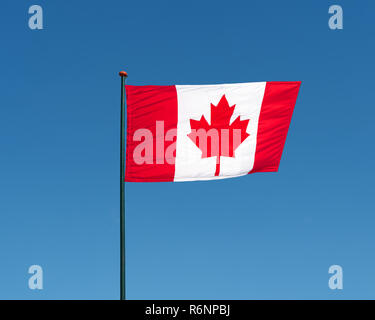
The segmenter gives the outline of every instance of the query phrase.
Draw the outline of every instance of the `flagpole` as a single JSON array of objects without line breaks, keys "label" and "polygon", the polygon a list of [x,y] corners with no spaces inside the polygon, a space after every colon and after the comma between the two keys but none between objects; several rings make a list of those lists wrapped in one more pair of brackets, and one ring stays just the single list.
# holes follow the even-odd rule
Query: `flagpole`
[{"label": "flagpole", "polygon": [[121,78],[121,116],[120,139],[120,300],[126,300],[126,290],[125,255],[125,181],[125,165],[124,161],[125,151],[125,81],[128,75],[125,71],[120,71],[119,75]]}]

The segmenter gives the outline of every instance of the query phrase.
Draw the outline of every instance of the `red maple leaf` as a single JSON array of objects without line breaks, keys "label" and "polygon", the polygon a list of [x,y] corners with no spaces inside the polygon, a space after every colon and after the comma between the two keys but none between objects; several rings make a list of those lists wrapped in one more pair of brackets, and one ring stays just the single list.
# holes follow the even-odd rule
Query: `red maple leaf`
[{"label": "red maple leaf", "polygon": [[249,135],[246,131],[248,125],[249,119],[245,120],[241,120],[239,115],[230,125],[230,120],[233,114],[236,105],[230,106],[224,94],[216,107],[211,102],[211,124],[209,124],[203,115],[199,121],[190,119],[191,132],[188,136],[197,146],[202,152],[202,158],[216,157],[216,167],[215,176],[218,176],[220,172],[220,156],[230,157],[234,157],[234,152],[236,149]]}]

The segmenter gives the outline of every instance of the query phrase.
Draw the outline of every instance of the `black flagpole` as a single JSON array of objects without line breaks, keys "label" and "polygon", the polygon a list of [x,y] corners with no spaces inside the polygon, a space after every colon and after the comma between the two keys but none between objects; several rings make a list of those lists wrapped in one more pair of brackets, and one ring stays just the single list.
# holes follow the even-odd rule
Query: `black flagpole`
[{"label": "black flagpole", "polygon": [[121,71],[119,74],[121,78],[121,117],[120,140],[120,300],[126,300],[125,267],[125,180],[125,169],[124,165],[125,145],[125,87],[125,81],[128,75],[125,71]]}]

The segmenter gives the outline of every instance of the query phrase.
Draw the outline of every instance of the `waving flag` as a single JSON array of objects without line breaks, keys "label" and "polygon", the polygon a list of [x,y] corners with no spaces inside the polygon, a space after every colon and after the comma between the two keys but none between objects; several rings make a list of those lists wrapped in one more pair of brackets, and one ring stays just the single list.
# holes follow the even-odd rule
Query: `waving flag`
[{"label": "waving flag", "polygon": [[127,129],[125,181],[136,182],[184,181],[219,179],[235,177],[251,173],[277,171],[299,89],[301,82],[256,82],[250,83],[211,85],[142,86],[126,85],[127,109]]}]

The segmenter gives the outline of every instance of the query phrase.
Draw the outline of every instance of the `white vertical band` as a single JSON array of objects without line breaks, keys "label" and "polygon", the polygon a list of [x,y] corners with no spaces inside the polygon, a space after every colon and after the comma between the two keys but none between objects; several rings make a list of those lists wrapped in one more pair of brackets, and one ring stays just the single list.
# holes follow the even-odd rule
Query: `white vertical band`
[{"label": "white vertical band", "polygon": [[[217,179],[233,177],[243,175],[249,173],[253,167],[256,147],[258,123],[262,102],[265,90],[266,82],[256,82],[252,83],[231,84],[213,85],[176,85],[178,105],[177,141],[176,150],[175,173],[174,181],[205,180]],[[202,158],[202,152],[187,135],[191,132],[190,119],[200,120],[203,115],[208,122],[211,123],[211,103],[216,106],[224,94],[230,106],[235,105],[235,109],[230,121],[231,124],[239,115],[241,120],[250,120],[246,131],[249,135],[235,151],[235,157],[220,157],[220,175],[215,177],[216,163],[216,157]]]}]

